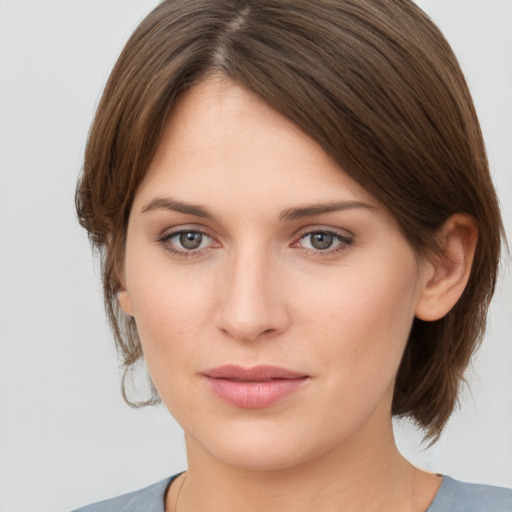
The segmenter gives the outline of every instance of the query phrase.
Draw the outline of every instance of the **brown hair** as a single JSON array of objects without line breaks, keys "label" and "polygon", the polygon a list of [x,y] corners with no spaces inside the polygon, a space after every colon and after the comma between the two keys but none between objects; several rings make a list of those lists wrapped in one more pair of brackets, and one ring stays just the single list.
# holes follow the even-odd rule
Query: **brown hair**
[{"label": "brown hair", "polygon": [[464,213],[474,218],[480,234],[470,280],[459,302],[444,318],[430,323],[415,319],[397,377],[392,414],[411,416],[433,440],[439,435],[455,405],[463,373],[484,332],[487,309],[494,290],[503,228],[494,188],[491,181],[481,131],[466,82],[451,48],[433,22],[410,0],[166,0],[150,13],[129,39],[112,72],[99,105],[87,142],[83,172],[77,189],[76,202],[80,223],[87,229],[93,245],[100,250],[106,308],[126,370],[143,357],[134,320],[120,313],[117,297],[120,286],[118,269],[122,267],[127,223],[135,193],[151,161],[167,119],[180,95],[211,73],[220,73],[251,90],[318,142],[345,171],[391,210],[412,247],[420,256],[437,250],[434,234],[452,213]]}]

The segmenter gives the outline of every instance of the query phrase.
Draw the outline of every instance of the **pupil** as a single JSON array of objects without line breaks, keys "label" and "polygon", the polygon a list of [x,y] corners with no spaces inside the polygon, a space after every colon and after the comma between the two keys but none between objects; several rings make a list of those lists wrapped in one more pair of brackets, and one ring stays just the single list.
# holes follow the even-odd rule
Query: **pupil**
[{"label": "pupil", "polygon": [[201,244],[202,240],[202,234],[195,232],[188,232],[180,234],[180,242],[183,247],[190,250],[198,248]]},{"label": "pupil", "polygon": [[333,240],[333,235],[328,233],[317,233],[312,235],[312,242],[311,240],[312,246],[316,249],[323,250],[327,249],[332,246]]}]

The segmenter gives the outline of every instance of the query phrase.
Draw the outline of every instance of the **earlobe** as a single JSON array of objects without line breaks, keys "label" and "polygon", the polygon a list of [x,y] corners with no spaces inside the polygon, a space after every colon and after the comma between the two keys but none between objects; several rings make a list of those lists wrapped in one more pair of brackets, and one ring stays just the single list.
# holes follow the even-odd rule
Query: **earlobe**
[{"label": "earlobe", "polygon": [[125,290],[123,290],[118,292],[118,296],[117,294],[119,304],[124,312],[129,316],[133,316],[133,311],[130,298],[128,292]]},{"label": "earlobe", "polygon": [[427,321],[435,321],[445,316],[453,307],[457,303],[465,288],[469,279],[478,238],[478,229],[473,219],[467,215],[459,214],[454,214],[445,222],[439,231],[439,238],[438,242],[442,252],[434,257],[427,265],[421,292],[416,307],[415,313],[417,318]]}]

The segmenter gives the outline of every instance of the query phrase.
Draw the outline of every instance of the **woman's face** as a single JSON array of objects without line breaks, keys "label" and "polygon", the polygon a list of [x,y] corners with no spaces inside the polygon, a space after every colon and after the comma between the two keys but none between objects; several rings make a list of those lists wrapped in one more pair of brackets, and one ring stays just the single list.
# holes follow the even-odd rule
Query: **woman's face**
[{"label": "woman's face", "polygon": [[185,431],[189,452],[247,468],[284,468],[389,435],[394,381],[425,279],[417,258],[388,210],[337,167],[320,146],[250,92],[223,78],[203,82],[184,95],[171,117],[153,161],[135,197],[129,221],[124,272],[125,289],[119,296],[123,309],[135,318],[149,372],[163,401]]}]

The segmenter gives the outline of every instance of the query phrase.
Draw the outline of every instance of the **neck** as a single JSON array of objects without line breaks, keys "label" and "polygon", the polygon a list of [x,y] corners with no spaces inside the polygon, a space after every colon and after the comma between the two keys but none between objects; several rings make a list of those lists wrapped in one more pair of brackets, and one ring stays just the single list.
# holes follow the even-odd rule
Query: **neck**
[{"label": "neck", "polygon": [[[440,480],[417,470],[402,457],[396,447],[390,422],[389,430],[377,439],[364,439],[364,433],[358,432],[357,436],[363,439],[353,439],[341,446],[331,447],[317,457],[289,467],[274,469],[241,468],[214,458],[192,439],[187,438],[187,450],[189,462],[186,483],[181,490],[177,512],[186,512],[199,510],[207,512],[233,512],[241,510],[252,512],[275,510],[285,512],[357,510],[387,512],[426,510],[440,484]],[[173,510],[177,496],[176,489],[168,495],[168,512]]]}]

